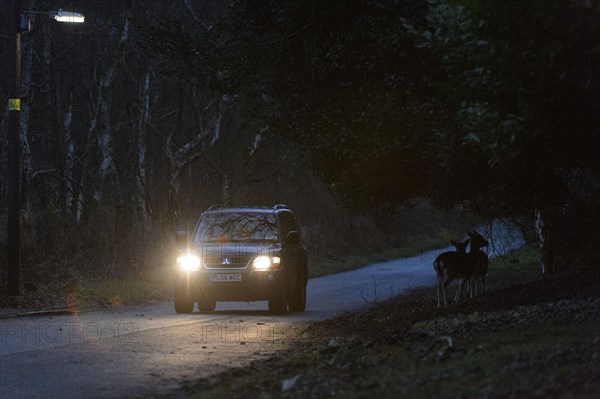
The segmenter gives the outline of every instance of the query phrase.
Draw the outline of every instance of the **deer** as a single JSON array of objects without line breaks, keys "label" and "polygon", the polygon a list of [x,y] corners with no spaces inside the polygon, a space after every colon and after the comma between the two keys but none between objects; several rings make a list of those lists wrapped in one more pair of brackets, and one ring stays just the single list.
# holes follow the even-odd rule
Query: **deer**
[{"label": "deer", "polygon": [[485,279],[488,269],[489,260],[487,254],[480,249],[489,245],[485,238],[475,230],[466,232],[470,238],[470,251],[473,255],[474,269],[469,286],[470,296],[477,296],[479,292],[479,286],[481,286],[481,293],[484,293],[485,283]]},{"label": "deer", "polygon": [[451,251],[445,252],[437,256],[433,263],[437,278],[438,307],[440,307],[443,299],[443,306],[447,307],[446,293],[448,285],[456,278],[461,279],[459,288],[455,297],[455,302],[458,302],[463,285],[470,277],[473,270],[470,260],[470,255],[466,253],[466,248],[471,240],[469,238],[464,242],[457,242],[451,239],[450,243],[456,248],[456,251]]}]

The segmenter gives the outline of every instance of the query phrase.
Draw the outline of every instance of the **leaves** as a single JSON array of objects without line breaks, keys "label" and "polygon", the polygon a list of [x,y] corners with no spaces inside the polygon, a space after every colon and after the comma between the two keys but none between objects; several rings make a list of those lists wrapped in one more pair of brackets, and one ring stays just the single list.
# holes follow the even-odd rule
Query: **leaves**
[{"label": "leaves", "polygon": [[292,1],[251,2],[240,0],[234,3],[231,15],[211,29],[159,26],[171,39],[154,45],[182,75],[248,101],[247,116],[270,128],[267,135],[282,136],[310,149],[311,161],[318,174],[344,202],[358,209],[407,202],[416,197],[431,196],[438,206],[448,208],[462,203],[493,218],[506,213],[527,215],[540,198],[550,204],[562,204],[569,195],[569,187],[556,171],[580,166],[581,159],[590,170],[598,170],[599,148],[594,135],[600,125],[600,116],[593,104],[600,104],[600,87],[595,76],[600,76],[600,50],[595,39],[600,36],[600,11],[596,5],[558,1],[549,6],[543,1],[525,2],[514,0],[504,2],[454,1],[369,1],[317,3]]}]

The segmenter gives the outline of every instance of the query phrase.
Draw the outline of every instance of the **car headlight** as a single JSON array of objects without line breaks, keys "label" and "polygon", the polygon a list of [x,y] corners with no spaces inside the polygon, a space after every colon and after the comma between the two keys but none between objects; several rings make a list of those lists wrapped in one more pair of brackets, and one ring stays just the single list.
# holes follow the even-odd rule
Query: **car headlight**
[{"label": "car headlight", "polygon": [[259,256],[254,259],[253,264],[255,269],[257,270],[278,269],[281,261],[280,257],[274,256],[273,257],[269,256]]},{"label": "car headlight", "polygon": [[189,255],[179,256],[177,259],[177,263],[178,267],[182,270],[188,271],[192,271],[199,270],[200,268],[201,262],[199,257],[194,255],[191,255],[187,254]]}]

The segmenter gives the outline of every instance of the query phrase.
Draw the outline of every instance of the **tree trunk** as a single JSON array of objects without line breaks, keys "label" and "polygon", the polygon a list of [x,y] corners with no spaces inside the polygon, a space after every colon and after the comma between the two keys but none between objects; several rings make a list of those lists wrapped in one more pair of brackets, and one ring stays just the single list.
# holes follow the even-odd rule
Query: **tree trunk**
[{"label": "tree trunk", "polygon": [[31,186],[31,178],[33,171],[33,160],[31,150],[29,143],[29,136],[28,131],[31,112],[31,105],[33,101],[31,94],[32,67],[33,61],[33,46],[29,37],[24,43],[23,50],[25,56],[22,67],[21,84],[21,97],[26,101],[22,101],[21,106],[20,134],[22,161],[22,182],[24,182],[22,189],[25,195],[22,197],[25,202],[25,210],[28,215],[30,212],[30,197],[29,193]]},{"label": "tree trunk", "polygon": [[151,73],[149,70],[145,75],[144,81],[141,92],[142,104],[140,119],[138,126],[137,149],[137,166],[136,191],[135,196],[136,208],[140,209],[140,215],[145,228],[148,217],[152,217],[153,212],[150,198],[150,194],[147,185],[147,170],[146,159],[147,151],[146,134],[150,119],[150,99]]},{"label": "tree trunk", "polygon": [[73,96],[71,92],[68,109],[64,116],[63,124],[64,136],[64,142],[66,154],[65,155],[64,171],[65,193],[65,200],[64,209],[69,216],[74,208],[74,189],[73,185],[74,171],[74,163],[75,159],[74,152],[74,143],[72,133],[73,100]]},{"label": "tree trunk", "polygon": [[[129,38],[130,21],[126,15],[124,20],[118,44],[112,51],[104,56],[108,59],[98,83],[97,101],[91,118],[90,127],[88,131],[88,139],[86,144],[88,149],[96,142],[98,146],[100,159],[98,171],[90,183],[94,187],[93,196],[97,204],[101,204],[107,192],[111,193],[115,202],[121,204],[122,199],[112,151],[111,111],[114,79],[118,60]],[[86,163],[88,171],[93,169],[88,158]],[[81,193],[79,206],[85,205],[81,201],[86,197]]]},{"label": "tree trunk", "polygon": [[224,99],[220,99],[216,107],[215,114],[207,126],[198,126],[199,131],[195,137],[177,149],[177,151],[173,151],[173,132],[168,136],[165,153],[170,165],[169,178],[169,192],[165,216],[166,228],[170,229],[174,221],[176,220],[179,207],[178,200],[179,200],[180,176],[185,167],[190,165],[190,163],[202,156],[206,151],[214,146],[221,136],[222,119],[224,114],[223,107]]},{"label": "tree trunk", "polygon": [[[5,110],[2,116],[0,123],[0,176],[6,177],[5,162],[7,162],[6,155],[6,148],[8,135],[4,133],[8,131],[8,125],[9,107],[5,107]],[[0,198],[4,198],[5,190],[6,179],[2,178],[0,181]]]},{"label": "tree trunk", "polygon": [[534,226],[538,242],[540,253],[539,264],[541,273],[545,274],[556,272],[555,259],[555,252],[552,234],[552,219],[548,211],[539,207],[535,207],[535,219]]}]

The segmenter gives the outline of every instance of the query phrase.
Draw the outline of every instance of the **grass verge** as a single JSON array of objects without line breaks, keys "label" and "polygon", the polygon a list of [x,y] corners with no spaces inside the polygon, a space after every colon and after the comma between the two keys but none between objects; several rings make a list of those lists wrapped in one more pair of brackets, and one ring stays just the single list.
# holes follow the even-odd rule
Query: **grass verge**
[{"label": "grass verge", "polygon": [[346,315],[312,325],[301,340],[291,343],[289,350],[267,361],[256,361],[246,368],[216,375],[191,387],[189,392],[193,398],[248,397],[305,398],[342,397],[346,398],[371,397],[451,398],[462,397],[493,398],[507,397],[520,398],[594,398],[600,391],[600,371],[597,367],[600,357],[600,272],[590,270],[543,278],[537,272],[537,253],[525,247],[509,259],[495,259],[490,266],[488,289],[484,295],[444,309],[437,309],[435,288],[420,289],[364,312]]},{"label": "grass verge", "polygon": [[[163,269],[110,279],[82,280],[76,287],[76,294],[77,306],[82,308],[97,307],[110,307],[145,303],[155,300],[166,300],[172,298],[172,269]],[[333,259],[313,265],[309,269],[309,277],[312,278],[356,269],[370,264],[389,260],[415,256],[422,252],[446,246],[449,241],[444,237],[427,239],[418,244],[408,244],[402,247],[390,249],[373,254],[349,256]]]},{"label": "grass verge", "polygon": [[75,291],[71,291],[72,299],[76,301],[76,306],[83,308],[98,307],[116,307],[126,305],[140,304],[169,299],[172,295],[172,270],[154,270],[132,276],[128,276],[120,279],[110,279],[106,280],[102,279],[84,281],[77,286]]},{"label": "grass verge", "polygon": [[407,244],[401,247],[390,248],[377,253],[365,255],[354,255],[337,258],[332,258],[309,266],[309,278],[318,277],[356,269],[371,264],[390,260],[415,256],[423,252],[448,246],[449,238],[439,236],[420,241],[419,244]]},{"label": "grass verge", "polygon": [[172,294],[172,269],[161,269],[125,275],[120,277],[103,278],[78,276],[72,273],[65,273],[65,275],[46,282],[39,282],[33,285],[35,289],[22,289],[22,295],[16,297],[0,296],[0,308],[20,308],[33,309],[56,308],[68,308],[74,311],[96,308],[104,308],[140,304],[169,299]]},{"label": "grass verge", "polygon": [[[23,290],[23,296],[10,298],[0,295],[0,307],[23,308],[31,308],[68,307],[72,309],[102,308],[141,304],[153,301],[167,300],[172,298],[172,283],[173,269],[163,268],[140,273],[124,275],[118,278],[91,278],[68,273],[49,282],[38,282],[35,286],[35,290]],[[354,255],[329,259],[309,266],[309,278],[352,270],[374,263],[388,260],[414,256],[424,251],[442,247],[447,245],[450,235],[449,230],[445,230],[436,237],[418,240],[419,244],[407,244],[402,247],[388,249],[380,252],[367,255]]]},{"label": "grass verge", "polygon": [[[79,308],[102,307],[110,307],[139,304],[154,301],[171,299],[172,295],[172,269],[163,269],[145,272],[116,279],[84,279],[69,288],[66,292],[71,301],[75,301],[75,306]],[[374,263],[388,260],[414,256],[424,251],[441,247],[448,243],[441,238],[433,238],[425,241],[418,245],[409,245],[399,248],[393,248],[374,254],[358,256],[349,256],[312,265],[309,269],[309,278],[353,270]]]}]

